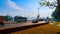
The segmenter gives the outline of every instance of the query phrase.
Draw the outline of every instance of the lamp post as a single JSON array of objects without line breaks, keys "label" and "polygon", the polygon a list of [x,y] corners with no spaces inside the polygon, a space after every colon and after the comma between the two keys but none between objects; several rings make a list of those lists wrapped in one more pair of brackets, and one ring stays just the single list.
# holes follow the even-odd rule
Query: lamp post
[{"label": "lamp post", "polygon": [[38,9],[38,13],[37,20],[40,16],[39,13],[39,9],[41,8],[37,8]]}]

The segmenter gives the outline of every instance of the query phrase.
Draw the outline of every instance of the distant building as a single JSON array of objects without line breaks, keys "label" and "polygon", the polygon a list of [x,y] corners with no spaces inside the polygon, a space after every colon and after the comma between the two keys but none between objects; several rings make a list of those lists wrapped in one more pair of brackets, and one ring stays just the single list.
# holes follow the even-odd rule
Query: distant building
[{"label": "distant building", "polygon": [[15,16],[14,19],[14,21],[19,22],[26,22],[27,21],[27,17],[17,16]]}]

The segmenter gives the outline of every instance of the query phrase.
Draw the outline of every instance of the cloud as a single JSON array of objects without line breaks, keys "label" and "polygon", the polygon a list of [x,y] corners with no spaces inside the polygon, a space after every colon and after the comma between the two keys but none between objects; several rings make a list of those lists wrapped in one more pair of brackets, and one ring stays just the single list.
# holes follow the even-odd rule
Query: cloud
[{"label": "cloud", "polygon": [[23,16],[29,14],[25,11],[27,10],[24,10],[24,9],[17,5],[16,4],[16,3],[10,0],[7,0],[7,4],[9,7],[18,11],[20,11],[20,14],[21,12]]},{"label": "cloud", "polygon": [[16,5],[13,1],[9,0],[7,0],[7,3],[9,7],[15,9],[16,10],[23,11],[24,9]]}]

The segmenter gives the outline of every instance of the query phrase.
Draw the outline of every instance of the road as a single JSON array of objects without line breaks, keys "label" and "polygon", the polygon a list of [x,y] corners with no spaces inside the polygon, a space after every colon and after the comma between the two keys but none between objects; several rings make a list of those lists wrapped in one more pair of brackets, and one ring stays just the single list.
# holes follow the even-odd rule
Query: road
[{"label": "road", "polygon": [[[22,30],[19,28],[18,31],[16,31],[9,34],[60,34],[60,26],[55,26],[49,23],[47,24],[41,25],[33,27],[31,26],[30,28],[28,25],[27,29],[22,28],[25,30]],[[18,26],[19,27],[25,25],[24,26],[27,24],[29,25],[33,24],[31,25],[35,24],[39,24],[43,22],[37,23],[25,22],[27,23],[22,23],[14,24],[6,24],[4,27],[4,28],[7,27],[5,28],[10,27],[14,26],[12,27],[16,26],[14,27]],[[8,27],[8,25],[9,25],[9,26]],[[29,28],[28,29],[28,27],[29,27]],[[32,28],[31,29],[31,27],[32,27]],[[16,28],[16,30],[17,30],[17,29]],[[20,29],[20,30],[19,31],[19,29]]]},{"label": "road", "polygon": [[32,25],[38,24],[45,23],[44,21],[39,23],[32,23],[32,21],[22,22],[18,22],[20,23],[10,21],[9,22],[5,22],[5,25],[4,26],[0,26],[0,30],[5,29],[7,29],[17,27],[21,27],[25,26]]}]

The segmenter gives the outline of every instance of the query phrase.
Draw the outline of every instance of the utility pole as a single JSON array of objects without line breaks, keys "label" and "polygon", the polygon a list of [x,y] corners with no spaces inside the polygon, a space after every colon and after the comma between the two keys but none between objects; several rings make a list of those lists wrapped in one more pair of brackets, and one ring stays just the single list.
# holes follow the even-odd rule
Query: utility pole
[{"label": "utility pole", "polygon": [[38,9],[38,13],[37,20],[40,16],[39,13],[39,9],[41,8],[37,8]]},{"label": "utility pole", "polygon": [[39,15],[39,9],[41,8],[37,8],[38,12]]}]

